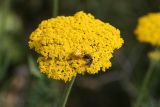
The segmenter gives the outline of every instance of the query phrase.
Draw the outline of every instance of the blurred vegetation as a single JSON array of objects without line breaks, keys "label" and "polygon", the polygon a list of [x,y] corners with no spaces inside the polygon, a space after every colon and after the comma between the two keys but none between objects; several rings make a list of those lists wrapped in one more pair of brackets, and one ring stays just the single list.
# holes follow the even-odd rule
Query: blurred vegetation
[{"label": "blurred vegetation", "polygon": [[[155,12],[160,11],[160,0],[59,0],[59,15],[71,15],[80,10],[92,13],[97,18],[110,23],[121,30],[121,34],[125,41],[123,48],[116,52],[115,57],[112,59],[113,65],[107,72],[98,74],[93,76],[92,75],[78,76],[74,85],[71,95],[67,104],[67,107],[130,107],[134,102],[142,82],[144,75],[148,69],[149,61],[147,53],[155,48],[147,44],[138,43],[133,33],[139,17],[148,13],[149,12]],[[53,80],[46,78],[46,76],[39,73],[36,62],[36,54],[29,50],[27,41],[30,33],[36,28],[41,21],[52,17],[53,9],[53,0],[0,0],[0,70],[0,107],[56,107],[63,93],[65,85],[62,81]],[[159,78],[160,74],[160,66],[157,65],[150,84],[149,94],[146,95],[143,103],[143,107],[160,107],[160,82]]]}]

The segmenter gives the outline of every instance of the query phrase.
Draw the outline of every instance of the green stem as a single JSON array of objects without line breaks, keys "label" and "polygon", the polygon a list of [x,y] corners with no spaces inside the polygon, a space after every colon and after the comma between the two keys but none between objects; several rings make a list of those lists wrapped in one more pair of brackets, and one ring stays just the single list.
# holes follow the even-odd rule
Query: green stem
[{"label": "green stem", "polygon": [[4,0],[4,4],[2,10],[3,8],[2,14],[2,18],[0,26],[0,36],[3,36],[4,33],[6,28],[7,16],[9,11],[10,5],[11,0]]},{"label": "green stem", "polygon": [[[3,4],[1,4],[2,7],[0,8],[4,11],[2,11],[2,15],[0,25],[0,42],[4,40],[2,39],[5,38],[6,34],[5,36],[6,33],[7,19],[9,12],[10,8],[11,0],[4,0]],[[4,54],[4,51],[5,52],[7,51],[2,49],[2,51],[0,53],[1,54],[0,61],[1,66],[0,67],[0,71],[1,71],[3,75],[0,76],[0,78],[1,80],[7,70],[7,68],[10,62],[10,53]],[[3,57],[3,53],[4,55]],[[3,45],[2,46],[3,48]]]},{"label": "green stem", "polygon": [[73,77],[73,78],[69,84],[67,86],[62,99],[59,105],[59,107],[65,107],[70,93],[74,82],[76,77],[77,76]]},{"label": "green stem", "polygon": [[56,17],[58,15],[59,7],[59,0],[53,0],[53,17]]},{"label": "green stem", "polygon": [[145,96],[148,91],[148,86],[153,73],[156,63],[156,61],[151,60],[149,68],[146,74],[142,83],[142,84],[139,94],[135,103],[134,107],[140,107],[143,101]]}]

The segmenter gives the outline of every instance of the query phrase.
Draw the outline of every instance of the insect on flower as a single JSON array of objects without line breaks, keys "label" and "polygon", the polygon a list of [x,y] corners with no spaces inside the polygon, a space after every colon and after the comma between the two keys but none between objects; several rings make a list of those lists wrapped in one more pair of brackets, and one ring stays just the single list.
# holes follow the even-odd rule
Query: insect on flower
[{"label": "insect on flower", "polygon": [[86,53],[79,50],[77,50],[74,52],[74,56],[77,58],[82,58],[86,60],[86,62],[87,60],[86,65],[90,66],[92,64],[93,60],[92,56],[91,55]]},{"label": "insect on flower", "polygon": [[81,11],[76,13],[72,16],[60,16],[42,21],[34,31],[30,34],[29,41],[29,47],[34,50],[40,55],[38,58],[37,63],[38,61],[40,71],[45,74],[50,78],[58,80],[63,80],[66,82],[71,81],[73,77],[77,75],[78,74],[83,74],[87,73],[92,74],[98,73],[100,71],[105,71],[112,65],[110,60],[113,55],[113,51],[120,48],[124,42],[120,34],[120,30],[119,30],[113,26],[96,18],[92,15],[92,14]]}]

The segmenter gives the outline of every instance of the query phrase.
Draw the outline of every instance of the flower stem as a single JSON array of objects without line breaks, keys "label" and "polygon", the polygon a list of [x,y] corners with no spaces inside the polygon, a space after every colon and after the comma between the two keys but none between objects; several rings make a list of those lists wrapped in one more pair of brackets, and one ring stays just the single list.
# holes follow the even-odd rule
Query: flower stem
[{"label": "flower stem", "polygon": [[59,0],[53,0],[53,17],[56,17],[58,15],[59,7]]},{"label": "flower stem", "polygon": [[145,96],[148,91],[148,86],[153,73],[156,63],[156,61],[152,60],[150,62],[149,68],[146,74],[145,75],[144,79],[142,83],[142,86],[141,86],[139,94],[135,103],[134,107],[140,107],[143,101]]},{"label": "flower stem", "polygon": [[76,77],[77,76],[73,77],[73,78],[69,84],[67,86],[62,99],[59,105],[59,107],[65,107],[70,93],[74,82]]},{"label": "flower stem", "polygon": [[7,16],[10,8],[10,4],[11,0],[5,0],[3,6],[2,10],[3,8],[2,14],[2,18],[0,26],[0,37],[2,37],[6,29]]}]

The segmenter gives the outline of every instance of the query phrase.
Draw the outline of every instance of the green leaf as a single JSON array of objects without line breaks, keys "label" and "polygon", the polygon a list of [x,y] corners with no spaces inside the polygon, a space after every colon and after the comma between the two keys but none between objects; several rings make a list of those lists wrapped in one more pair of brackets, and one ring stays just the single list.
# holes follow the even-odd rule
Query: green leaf
[{"label": "green leaf", "polygon": [[38,78],[42,78],[42,76],[37,66],[37,65],[32,56],[29,56],[28,59],[28,63],[30,71],[30,73],[34,76]]},{"label": "green leaf", "polygon": [[1,52],[0,61],[0,80],[1,80],[5,77],[8,67],[10,63],[10,58],[8,54],[4,55],[3,56]]}]

